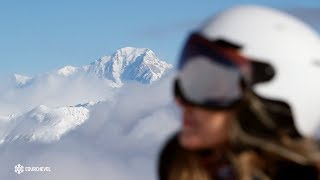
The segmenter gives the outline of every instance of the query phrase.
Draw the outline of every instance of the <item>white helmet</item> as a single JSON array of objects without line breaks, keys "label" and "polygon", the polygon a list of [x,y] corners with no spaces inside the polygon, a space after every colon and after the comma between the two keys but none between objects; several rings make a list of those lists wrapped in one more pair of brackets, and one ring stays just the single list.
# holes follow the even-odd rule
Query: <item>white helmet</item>
[{"label": "white helmet", "polygon": [[[281,101],[287,103],[291,108],[296,127],[301,134],[307,136],[314,136],[320,124],[320,43],[318,34],[304,23],[285,13],[273,9],[253,5],[239,6],[227,10],[219,14],[208,21],[196,32],[209,41],[222,40],[241,46],[239,50],[241,55],[249,60],[254,59],[263,63],[270,64],[273,68],[275,74],[270,81],[266,81],[262,83],[258,83],[253,86],[254,92],[260,96],[268,99]],[[192,75],[188,69],[192,67],[184,64],[191,64],[189,63],[180,63],[180,73],[177,78],[180,83],[181,88],[185,95],[192,99],[200,101],[206,97],[197,97],[197,91],[210,96],[216,96],[216,94],[209,95],[210,87],[206,87],[206,90],[187,89],[192,86],[186,79],[191,78],[199,84],[201,81],[197,75]],[[236,71],[229,71],[231,68],[223,68],[222,73],[231,75],[235,79],[239,78]],[[207,64],[203,62],[201,66],[206,68],[205,72],[200,72],[205,76],[209,76],[208,72],[213,69]],[[237,93],[230,95],[236,98],[241,96]],[[226,89],[231,87],[224,86]],[[194,59],[200,58],[196,56]]]}]

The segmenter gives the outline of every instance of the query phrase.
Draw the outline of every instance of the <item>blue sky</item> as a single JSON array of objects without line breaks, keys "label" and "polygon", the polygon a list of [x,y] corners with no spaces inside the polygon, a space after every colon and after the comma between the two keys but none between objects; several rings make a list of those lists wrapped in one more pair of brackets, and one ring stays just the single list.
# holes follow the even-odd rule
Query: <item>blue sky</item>
[{"label": "blue sky", "polygon": [[59,68],[65,65],[81,66],[90,63],[104,55],[109,55],[119,48],[129,46],[150,48],[162,59],[174,65],[183,42],[189,32],[209,16],[227,7],[238,4],[261,4],[290,11],[300,16],[320,30],[320,1],[314,0],[263,0],[259,1],[231,0],[222,0],[174,1],[164,0],[160,1],[142,0],[131,1],[101,0],[58,0],[52,1],[46,0],[10,1],[0,0],[0,76],[7,76],[16,73],[32,76]]}]

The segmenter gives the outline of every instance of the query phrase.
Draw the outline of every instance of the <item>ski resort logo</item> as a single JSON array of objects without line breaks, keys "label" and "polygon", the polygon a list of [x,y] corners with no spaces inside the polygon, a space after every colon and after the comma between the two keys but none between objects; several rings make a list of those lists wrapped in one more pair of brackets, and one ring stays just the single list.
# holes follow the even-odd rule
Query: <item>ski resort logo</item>
[{"label": "ski resort logo", "polygon": [[24,166],[23,166],[19,164],[15,166],[15,172],[18,174],[20,174],[24,172]]},{"label": "ski resort logo", "polygon": [[16,173],[20,175],[21,174],[24,172],[51,172],[51,168],[49,167],[37,167],[35,166],[31,167],[27,166],[29,167],[25,167],[20,164],[19,164],[14,167],[16,168],[14,168]]}]

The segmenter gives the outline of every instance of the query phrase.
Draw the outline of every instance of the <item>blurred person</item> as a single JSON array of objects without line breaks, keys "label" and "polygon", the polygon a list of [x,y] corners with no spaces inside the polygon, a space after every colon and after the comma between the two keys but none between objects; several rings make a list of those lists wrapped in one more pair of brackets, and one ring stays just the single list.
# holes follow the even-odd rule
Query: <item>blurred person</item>
[{"label": "blurred person", "polygon": [[167,141],[161,152],[159,159],[159,180],[195,180],[230,179],[319,179],[320,165],[319,147],[315,140],[312,136],[316,133],[320,119],[320,113],[317,109],[320,105],[320,83],[317,79],[320,75],[320,69],[315,65],[315,61],[320,59],[320,47],[319,36],[310,28],[300,21],[291,16],[273,9],[258,6],[248,5],[231,8],[206,21],[201,27],[190,35],[186,42],[179,61],[178,72],[174,87],[175,99],[182,112],[182,123],[180,131]]}]

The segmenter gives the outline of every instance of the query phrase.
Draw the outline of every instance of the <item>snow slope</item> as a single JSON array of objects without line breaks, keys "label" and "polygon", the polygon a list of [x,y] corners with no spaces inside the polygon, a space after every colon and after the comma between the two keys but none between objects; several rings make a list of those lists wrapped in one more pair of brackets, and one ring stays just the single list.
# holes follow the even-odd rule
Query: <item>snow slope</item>
[{"label": "snow slope", "polygon": [[79,126],[86,121],[89,117],[89,109],[82,107],[65,107],[51,108],[44,105],[41,105],[28,112],[18,117],[16,117],[11,119],[12,124],[10,126],[11,129],[7,129],[7,134],[3,134],[0,140],[0,142],[5,143],[16,141],[20,141],[29,142],[35,141],[47,143],[60,140],[61,137],[65,134]]}]

